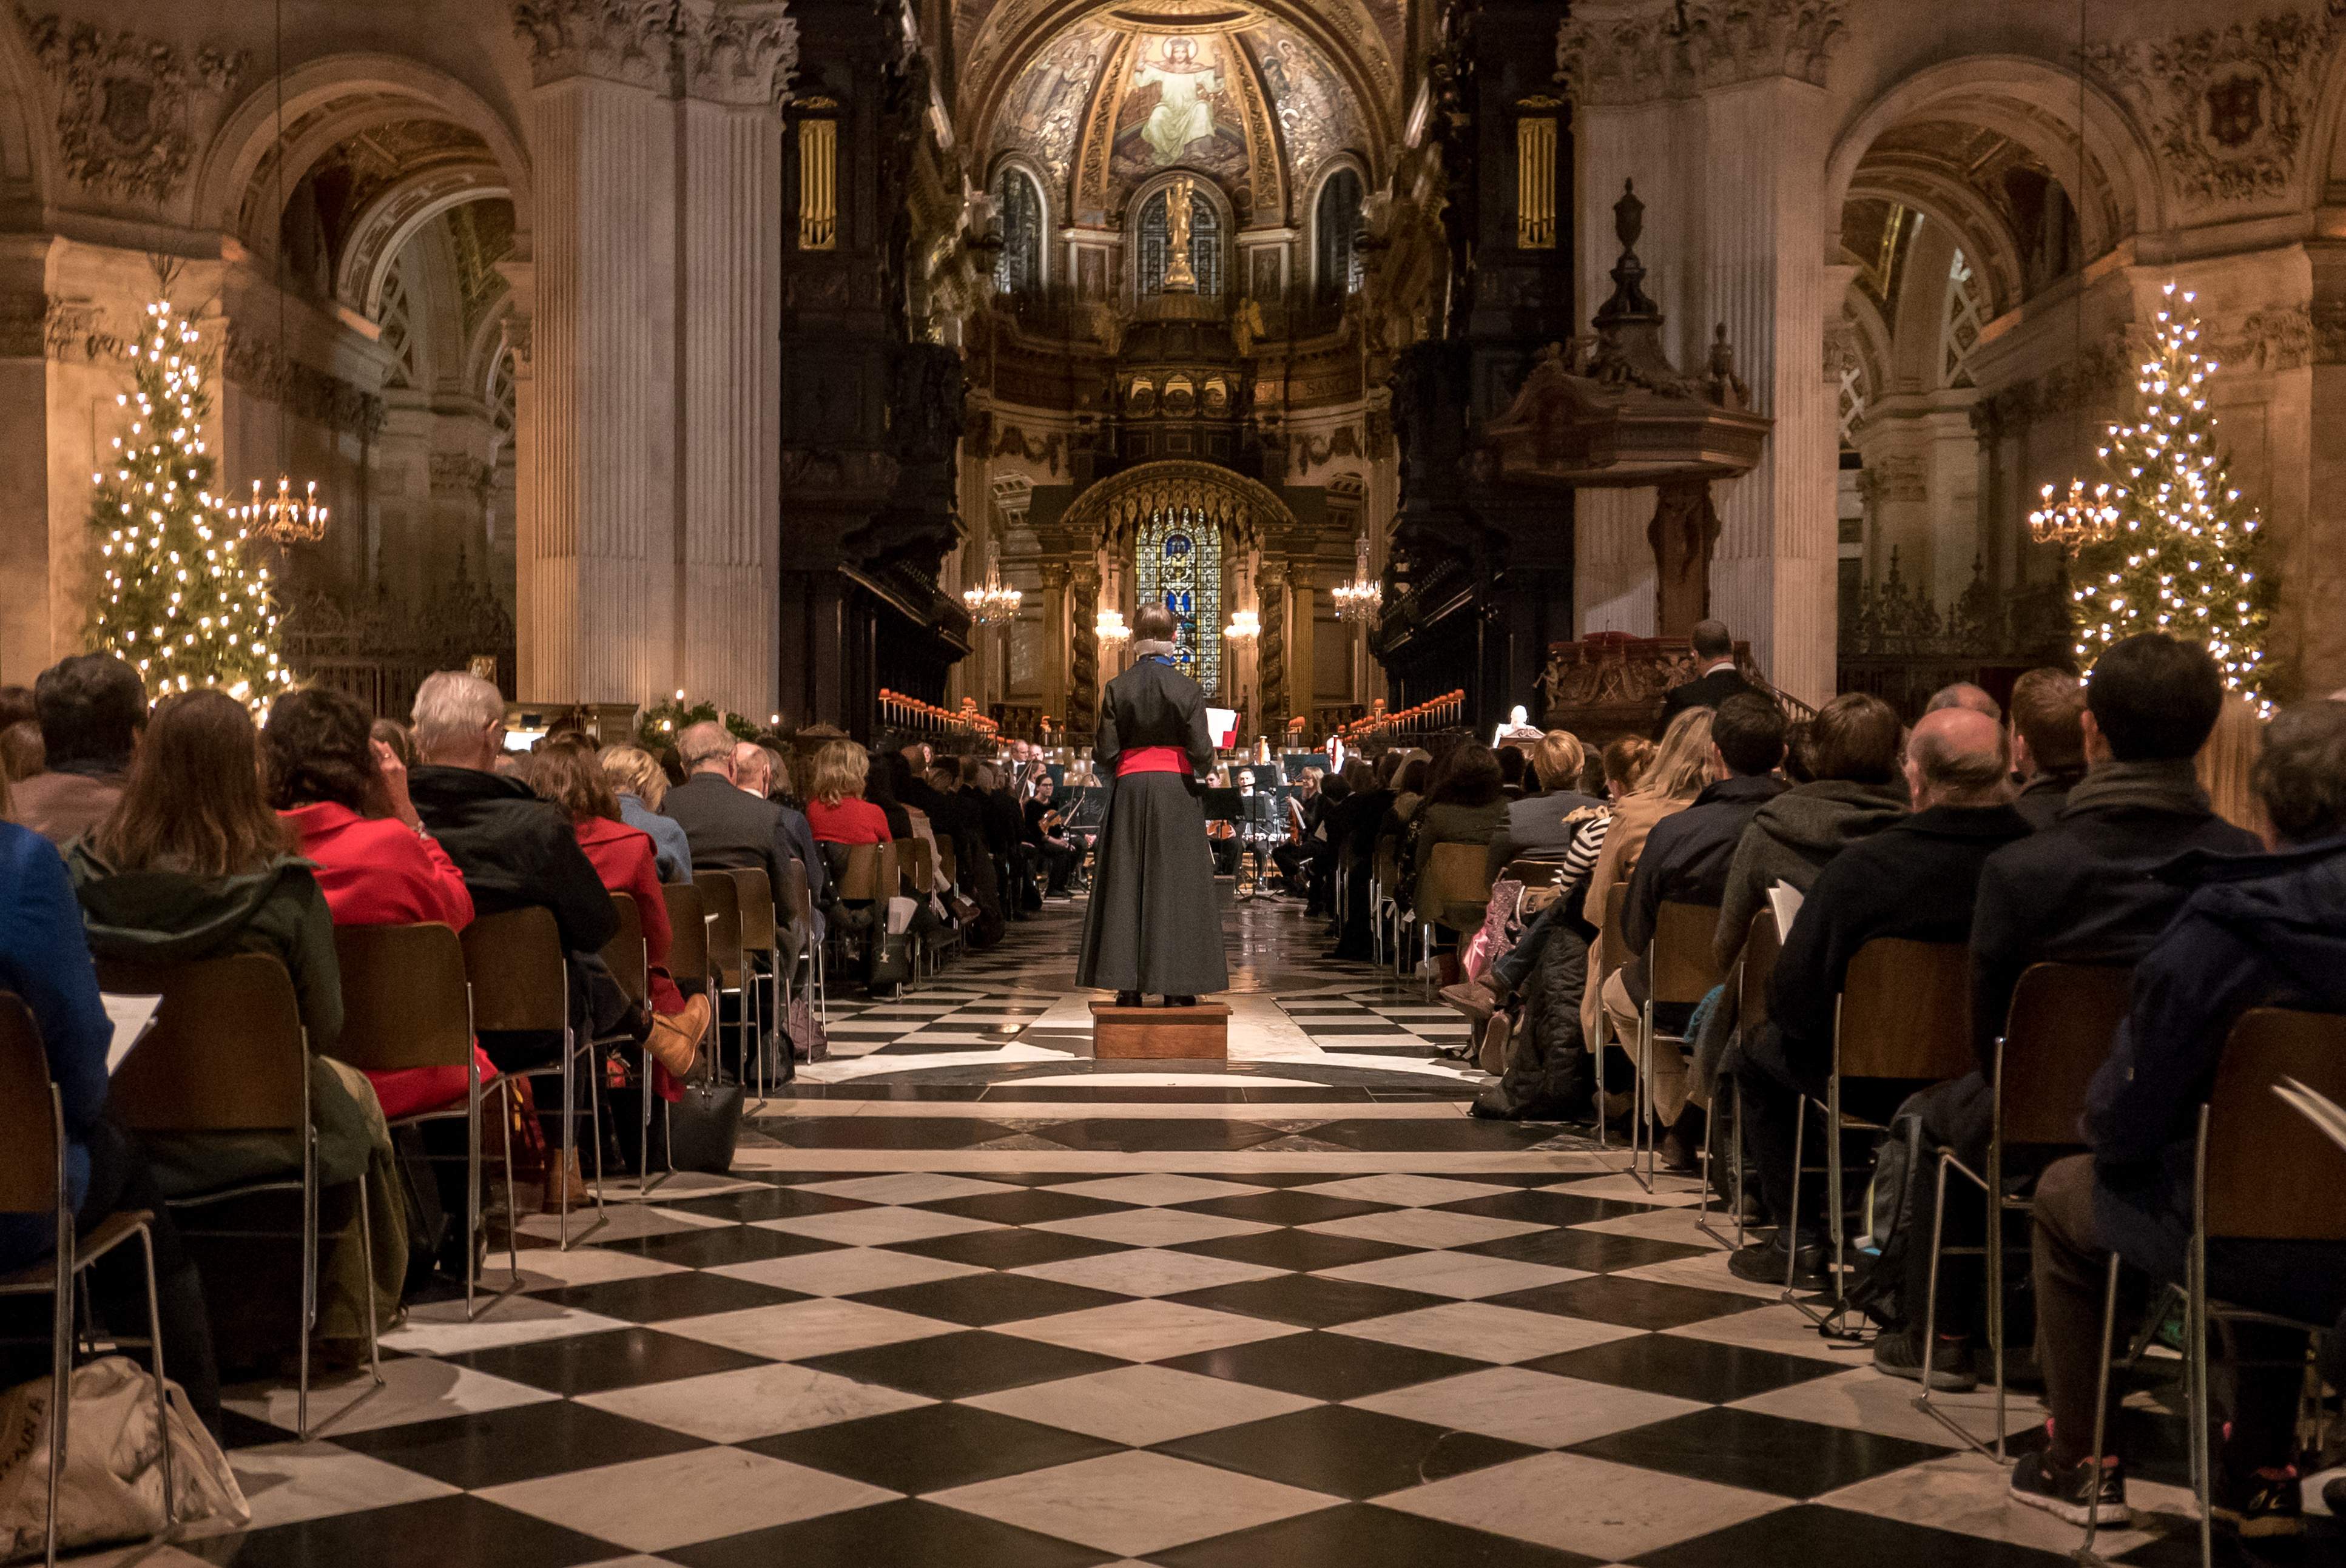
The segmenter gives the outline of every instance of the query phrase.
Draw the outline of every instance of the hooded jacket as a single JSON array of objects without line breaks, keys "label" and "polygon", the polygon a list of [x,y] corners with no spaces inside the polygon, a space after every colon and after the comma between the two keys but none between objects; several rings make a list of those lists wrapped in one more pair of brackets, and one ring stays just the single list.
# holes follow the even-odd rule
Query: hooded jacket
[{"label": "hooded jacket", "polygon": [[[1668,902],[1717,907],[1722,896],[1732,857],[1755,814],[1785,792],[1786,785],[1771,773],[1754,776],[1734,775],[1709,784],[1688,809],[1662,820],[1651,829],[1625,897],[1621,937],[1630,956],[1622,978],[1631,1001],[1643,1004],[1650,989],[1645,954],[1655,935],[1660,904]],[[1690,1008],[1676,1004],[1658,1008],[1657,1018],[1671,1030],[1682,1025]]]},{"label": "hooded jacket", "polygon": [[1759,807],[1739,839],[1721,889],[1719,922],[1714,939],[1714,953],[1722,970],[1729,967],[1745,944],[1752,919],[1766,903],[1768,891],[1780,880],[1805,895],[1821,869],[1846,847],[1909,816],[1909,793],[1902,781],[1874,784],[1845,779],[1821,779],[1792,788]]},{"label": "hooded jacket", "polygon": [[579,848],[566,813],[539,799],[520,780],[467,768],[427,764],[410,770],[408,790],[418,814],[439,846],[462,871],[477,915],[484,917],[523,907],[545,907],[554,914],[564,946],[573,952],[597,953],[617,930],[617,915],[595,868]]}]

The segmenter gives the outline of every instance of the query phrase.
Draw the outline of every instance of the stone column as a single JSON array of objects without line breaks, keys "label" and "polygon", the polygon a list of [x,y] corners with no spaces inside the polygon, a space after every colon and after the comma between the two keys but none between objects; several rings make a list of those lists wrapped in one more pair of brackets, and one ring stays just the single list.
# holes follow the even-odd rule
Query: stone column
[{"label": "stone column", "polygon": [[1070,626],[1067,609],[1070,566],[1065,560],[1046,560],[1037,563],[1044,591],[1041,611],[1045,655],[1043,702],[1046,712],[1064,723],[1068,711]]},{"label": "stone column", "polygon": [[683,95],[678,102],[678,267],[676,445],[682,457],[675,498],[678,572],[674,641],[677,684],[761,722],[778,707],[779,364],[781,125],[774,110],[777,86],[795,62],[795,29],[778,0],[728,5],[688,0],[679,15]]},{"label": "stone column", "polygon": [[1287,660],[1286,650],[1286,564],[1265,557],[1259,569],[1258,592],[1262,629],[1258,639],[1258,709],[1254,717],[1258,733],[1276,738],[1284,726]]},{"label": "stone column", "polygon": [[1278,716],[1281,732],[1288,718],[1300,715],[1310,720],[1316,698],[1316,666],[1314,660],[1314,565],[1307,561],[1290,561],[1287,574],[1291,606],[1287,655],[1289,670],[1287,710]]},{"label": "stone column", "polygon": [[1099,573],[1096,558],[1087,556],[1075,563],[1071,577],[1069,691],[1065,716],[1071,745],[1089,746],[1096,728],[1097,697],[1100,678],[1098,645],[1096,631],[1100,589]]}]

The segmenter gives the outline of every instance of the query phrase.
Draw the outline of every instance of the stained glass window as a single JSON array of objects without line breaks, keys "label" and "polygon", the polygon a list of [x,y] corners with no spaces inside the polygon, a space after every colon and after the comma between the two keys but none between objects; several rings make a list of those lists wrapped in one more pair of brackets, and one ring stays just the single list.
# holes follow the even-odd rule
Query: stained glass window
[{"label": "stained glass window", "polygon": [[1176,618],[1176,657],[1185,671],[1211,695],[1219,694],[1221,558],[1218,526],[1189,508],[1172,508],[1153,513],[1142,528],[1137,550],[1137,603],[1162,602]]},{"label": "stained glass window", "polygon": [[1363,190],[1358,175],[1350,168],[1341,168],[1324,183],[1317,204],[1314,228],[1316,283],[1323,298],[1336,298],[1358,290],[1362,280],[1357,241]]},{"label": "stained glass window", "polygon": [[997,214],[1003,246],[997,256],[995,283],[1000,293],[1023,294],[1039,291],[1044,283],[1044,221],[1040,194],[1032,179],[1015,167],[1003,169],[996,190]]},{"label": "stained glass window", "polygon": [[[1193,193],[1191,197],[1190,260],[1198,295],[1218,296],[1222,292],[1221,249],[1218,210],[1205,197]],[[1145,296],[1162,292],[1168,239],[1167,191],[1158,191],[1143,208],[1139,223],[1139,292]]]}]

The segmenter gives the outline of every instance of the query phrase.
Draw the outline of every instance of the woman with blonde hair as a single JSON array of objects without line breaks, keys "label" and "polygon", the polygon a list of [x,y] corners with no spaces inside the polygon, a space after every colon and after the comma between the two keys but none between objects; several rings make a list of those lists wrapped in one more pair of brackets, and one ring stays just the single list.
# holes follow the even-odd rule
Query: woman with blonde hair
[{"label": "woman with blonde hair", "polygon": [[2196,775],[2218,815],[2236,826],[2262,836],[2270,821],[2251,786],[2251,774],[2262,748],[2267,724],[2249,699],[2238,692],[2227,693],[2213,730],[2196,756]]},{"label": "woman with blonde hair", "polygon": [[1568,731],[1550,730],[1531,748],[1528,781],[1535,789],[1510,803],[1505,820],[1490,839],[1485,871],[1494,878],[1510,860],[1526,856],[1545,860],[1567,853],[1584,825],[1605,811],[1603,802],[1580,791],[1579,781],[1587,753],[1582,741]]},{"label": "woman with blonde hair", "polygon": [[812,792],[806,813],[816,842],[842,844],[889,843],[892,836],[884,811],[863,798],[871,763],[863,748],[848,739],[829,740],[816,756]]},{"label": "woman with blonde hair", "polygon": [[663,883],[689,883],[692,880],[689,841],[682,825],[659,811],[670,786],[664,771],[651,754],[635,746],[617,745],[603,748],[597,759],[616,796],[621,823],[652,837],[658,879]]}]

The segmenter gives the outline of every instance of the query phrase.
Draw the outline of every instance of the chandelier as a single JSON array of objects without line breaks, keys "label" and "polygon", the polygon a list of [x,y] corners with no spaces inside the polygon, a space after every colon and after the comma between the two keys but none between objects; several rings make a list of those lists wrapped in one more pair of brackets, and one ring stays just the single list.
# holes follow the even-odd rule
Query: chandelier
[{"label": "chandelier", "polygon": [[973,621],[981,627],[1004,625],[1016,616],[1023,596],[1019,590],[1004,585],[1000,579],[998,545],[991,541],[987,545],[985,579],[983,585],[965,590],[963,596]]},{"label": "chandelier", "polygon": [[1229,625],[1224,627],[1222,635],[1226,639],[1236,642],[1250,642],[1258,637],[1261,630],[1258,612],[1249,609],[1233,611]]},{"label": "chandelier", "polygon": [[1338,585],[1331,592],[1340,621],[1358,624],[1372,622],[1378,615],[1382,597],[1380,585],[1369,574],[1370,545],[1366,535],[1356,540],[1355,574],[1352,582]]},{"label": "chandelier", "polygon": [[1132,634],[1119,610],[1104,607],[1098,611],[1094,630],[1096,640],[1103,648],[1119,646],[1128,639]]},{"label": "chandelier", "polygon": [[2066,549],[2074,550],[2109,540],[2117,535],[2120,513],[2109,501],[2110,484],[2097,485],[2089,503],[2081,480],[2073,479],[2066,501],[2055,504],[2055,486],[2046,484],[2040,492],[2045,506],[2030,514],[2028,521],[2032,537],[2037,544],[2058,544]]},{"label": "chandelier", "polygon": [[324,537],[330,518],[330,509],[315,501],[316,483],[310,482],[304,497],[298,500],[292,495],[291,478],[280,474],[276,495],[264,502],[259,479],[252,482],[252,502],[244,507],[231,509],[231,514],[247,530],[280,545],[315,544]]}]

